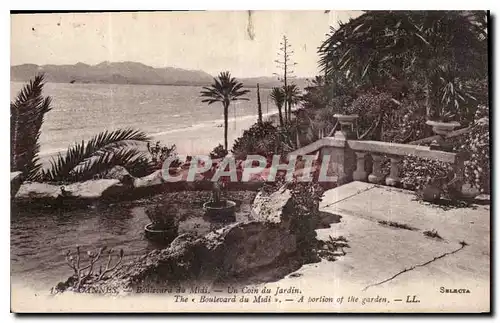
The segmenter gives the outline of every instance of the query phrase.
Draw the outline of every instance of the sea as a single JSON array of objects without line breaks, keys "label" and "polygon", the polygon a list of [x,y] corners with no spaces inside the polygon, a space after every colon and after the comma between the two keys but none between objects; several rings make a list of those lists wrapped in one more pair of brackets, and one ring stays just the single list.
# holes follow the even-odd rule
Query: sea
[{"label": "sea", "polygon": [[[180,153],[200,152],[209,152],[217,143],[223,143],[223,109],[220,103],[209,104],[203,103],[200,94],[202,86],[137,85],[46,83],[43,90],[43,95],[52,97],[52,110],[45,115],[45,120],[42,126],[40,140],[42,161],[47,162],[50,157],[62,153],[74,143],[88,140],[99,132],[131,127],[145,132],[165,145],[176,144]],[[250,89],[249,101],[234,101],[229,109],[229,137],[233,140],[246,128],[256,121],[257,111],[257,96],[256,89]],[[270,89],[260,89],[263,114],[274,114],[276,110],[269,97]],[[19,82],[11,82],[11,101],[15,98],[25,83]]]}]

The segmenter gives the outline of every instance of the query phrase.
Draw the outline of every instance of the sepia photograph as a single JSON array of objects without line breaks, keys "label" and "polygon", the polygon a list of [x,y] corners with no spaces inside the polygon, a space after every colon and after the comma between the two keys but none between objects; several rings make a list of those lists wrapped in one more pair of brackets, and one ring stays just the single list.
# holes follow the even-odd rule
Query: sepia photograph
[{"label": "sepia photograph", "polygon": [[424,10],[188,11],[10,12],[10,283],[11,311],[15,313],[97,312],[160,313],[491,313],[491,233],[490,70],[490,11]]}]

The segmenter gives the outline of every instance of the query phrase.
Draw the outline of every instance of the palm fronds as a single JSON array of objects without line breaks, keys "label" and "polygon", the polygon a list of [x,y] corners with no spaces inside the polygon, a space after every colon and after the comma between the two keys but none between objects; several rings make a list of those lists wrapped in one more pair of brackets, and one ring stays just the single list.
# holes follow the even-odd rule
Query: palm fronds
[{"label": "palm fronds", "polygon": [[249,90],[243,89],[243,84],[232,77],[229,72],[221,72],[217,78],[214,78],[214,83],[209,87],[203,87],[203,89],[200,93],[203,100],[201,101],[210,104],[217,102],[221,102],[223,106],[224,112],[224,149],[228,149],[227,139],[228,117],[228,111],[230,103],[233,101],[250,100],[243,96],[250,92]]},{"label": "palm fronds", "polygon": [[44,120],[44,115],[51,110],[51,97],[42,97],[42,92],[44,84],[44,75],[40,74],[23,87],[14,101],[10,103],[11,113],[11,171],[22,171],[23,177],[29,180],[39,180],[41,165],[39,161],[38,155],[40,148],[39,140],[40,134],[40,130]]},{"label": "palm fronds", "polygon": [[289,123],[291,120],[291,111],[292,107],[300,102],[301,93],[297,85],[295,84],[290,84],[288,85],[283,87],[283,90],[285,95],[285,99],[288,107],[287,111],[285,111],[286,115],[286,119]]},{"label": "palm fronds", "polygon": [[285,94],[282,88],[277,87],[273,87],[275,88],[272,88],[270,96],[272,100],[278,109],[280,125],[282,128],[284,124],[282,113],[282,108],[284,104],[285,100]]},{"label": "palm fronds", "polygon": [[201,92],[201,96],[205,98],[201,101],[210,104],[217,102],[226,102],[242,100],[250,100],[241,96],[243,96],[251,91],[242,89],[243,88],[243,84],[239,82],[227,72],[221,72],[217,78],[214,78],[214,83],[209,87],[203,87],[203,90]]},{"label": "palm fronds", "polygon": [[48,181],[77,181],[89,179],[98,174],[117,165],[124,166],[132,166],[133,162],[139,160],[143,155],[137,150],[127,146],[140,142],[147,142],[150,138],[142,131],[131,129],[119,129],[114,131],[104,131],[93,137],[87,142],[83,141],[74,145],[69,147],[65,155],[60,154],[55,158],[52,159],[50,169],[42,171],[41,178]]}]

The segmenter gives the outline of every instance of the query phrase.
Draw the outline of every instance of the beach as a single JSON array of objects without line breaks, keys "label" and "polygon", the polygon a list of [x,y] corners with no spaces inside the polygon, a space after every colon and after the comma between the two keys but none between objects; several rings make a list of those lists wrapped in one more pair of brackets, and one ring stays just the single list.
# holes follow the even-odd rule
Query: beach
[{"label": "beach", "polygon": [[[165,143],[172,143],[176,145],[178,153],[184,155],[209,154],[213,148],[220,144],[224,145],[224,132],[223,121],[215,121],[208,124],[203,124],[185,129],[181,129],[163,134],[153,134],[153,141],[159,141]],[[247,116],[238,118],[229,118],[228,125],[228,140],[229,150],[231,149],[236,139],[242,136],[243,132],[248,129],[257,122],[257,116]],[[262,115],[264,120],[275,120],[277,115],[275,112]]]}]

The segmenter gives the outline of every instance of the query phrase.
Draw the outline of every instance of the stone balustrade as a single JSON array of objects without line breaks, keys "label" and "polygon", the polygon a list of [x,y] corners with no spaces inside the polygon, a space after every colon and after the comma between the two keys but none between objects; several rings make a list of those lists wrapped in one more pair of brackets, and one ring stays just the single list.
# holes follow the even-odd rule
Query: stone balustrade
[{"label": "stone balustrade", "polygon": [[[331,137],[326,137],[299,149],[288,155],[304,155],[319,152],[318,158],[322,159],[329,154],[329,166],[328,175],[333,175],[338,177],[338,186],[351,181],[361,181],[392,186],[399,186],[401,181],[400,166],[401,160],[406,156],[413,156],[452,164],[455,171],[455,178],[452,183],[458,188],[462,186],[463,168],[463,163],[466,156],[462,154],[432,149],[426,146],[375,141],[347,139],[350,136],[337,136]],[[390,171],[387,176],[382,171],[382,164],[388,157],[390,160]],[[371,155],[371,167],[366,168],[366,159]]]},{"label": "stone balustrade", "polygon": [[[356,168],[353,172],[352,179],[358,181],[365,181],[378,184],[385,184],[391,186],[399,186],[400,182],[400,163],[403,157],[408,156],[412,156],[439,161],[452,164],[458,177],[462,176],[464,159],[461,154],[430,149],[430,147],[415,145],[393,143],[374,141],[348,140],[346,146],[353,151],[356,157]],[[388,176],[384,178],[384,175],[381,170],[381,166],[386,157],[390,159],[390,172]],[[370,175],[365,168],[365,159],[367,155],[371,155],[372,159],[372,169]]]}]

